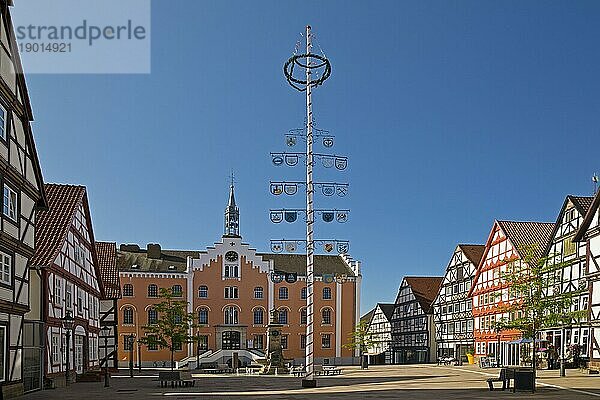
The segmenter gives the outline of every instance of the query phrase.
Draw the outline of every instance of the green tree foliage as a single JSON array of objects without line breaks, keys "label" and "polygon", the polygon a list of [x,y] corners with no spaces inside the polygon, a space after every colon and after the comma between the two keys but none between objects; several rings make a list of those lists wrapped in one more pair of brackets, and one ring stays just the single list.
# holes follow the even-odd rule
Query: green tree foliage
[{"label": "green tree foliage", "polygon": [[171,357],[171,369],[174,369],[174,352],[177,347],[196,340],[195,336],[190,335],[191,328],[195,327],[194,321],[195,315],[187,312],[188,302],[180,299],[174,295],[172,289],[168,288],[161,288],[159,295],[160,302],[153,306],[158,313],[158,317],[155,323],[150,324],[143,326],[145,337],[140,338],[139,342],[148,346],[155,346],[161,349],[169,349]]},{"label": "green tree foliage", "polygon": [[373,334],[369,330],[369,322],[365,320],[359,322],[354,331],[349,335],[348,342],[342,347],[353,350],[359,348],[361,356],[369,348],[374,346],[375,342],[373,339]]},{"label": "green tree foliage", "polygon": [[[500,275],[501,284],[508,289],[498,295],[499,310],[508,314],[509,318],[503,318],[497,321],[493,325],[494,330],[499,334],[503,330],[515,329],[521,332],[524,338],[529,339],[534,343],[539,331],[547,328],[568,326],[586,317],[587,310],[577,310],[572,306],[582,291],[563,291],[562,271],[566,265],[561,259],[561,255],[553,255],[545,257],[536,256],[538,249],[537,244],[519,249],[523,257],[519,259],[507,261],[505,269]],[[535,343],[531,348],[535,355]],[[532,363],[535,372],[536,363]]]}]

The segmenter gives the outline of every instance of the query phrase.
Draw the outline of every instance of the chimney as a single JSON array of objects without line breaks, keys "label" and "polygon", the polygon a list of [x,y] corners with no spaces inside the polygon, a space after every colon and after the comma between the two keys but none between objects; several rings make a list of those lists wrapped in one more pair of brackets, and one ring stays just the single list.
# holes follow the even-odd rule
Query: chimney
[{"label": "chimney", "polygon": [[135,252],[139,252],[140,250],[139,246],[136,244],[121,244],[120,246],[120,250],[122,251]]},{"label": "chimney", "polygon": [[160,244],[148,244],[147,247],[147,258],[154,259],[160,259],[161,257],[161,248]]}]

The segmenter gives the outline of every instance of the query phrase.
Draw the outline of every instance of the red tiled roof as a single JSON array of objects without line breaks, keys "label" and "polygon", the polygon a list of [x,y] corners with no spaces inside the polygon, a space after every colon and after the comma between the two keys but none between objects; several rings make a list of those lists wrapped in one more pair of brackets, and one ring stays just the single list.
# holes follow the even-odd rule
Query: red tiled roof
[{"label": "red tiled roof", "polygon": [[429,313],[433,302],[438,293],[444,278],[442,277],[405,277],[404,279],[411,288],[413,294],[421,306],[421,307],[425,313]]},{"label": "red tiled roof", "polygon": [[594,197],[590,196],[578,196],[570,195],[566,197],[571,200],[576,207],[577,207],[580,214],[585,217],[585,216],[590,208],[594,199]]},{"label": "red tiled roof", "polygon": [[35,248],[35,254],[31,261],[32,266],[36,266],[44,267],[52,265],[59,253],[63,244],[65,241],[77,207],[81,204],[85,196],[86,190],[84,186],[46,184],[45,189],[49,210],[36,213]]},{"label": "red tiled roof", "polygon": [[119,276],[119,272],[117,268],[117,252],[116,243],[102,242],[96,242],[95,245],[97,254],[100,273],[100,277],[105,293],[104,299],[117,299],[121,297],[121,293]]}]

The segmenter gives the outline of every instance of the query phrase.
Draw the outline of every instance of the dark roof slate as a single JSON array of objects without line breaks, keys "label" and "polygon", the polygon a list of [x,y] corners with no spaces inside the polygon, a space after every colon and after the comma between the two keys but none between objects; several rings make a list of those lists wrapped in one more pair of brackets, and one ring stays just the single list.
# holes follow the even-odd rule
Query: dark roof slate
[{"label": "dark roof slate", "polygon": [[[261,256],[265,260],[273,260],[274,264],[274,269],[277,271],[292,273],[296,273],[300,276],[306,276],[306,255],[292,254],[257,253],[257,256]],[[348,276],[355,276],[354,272],[346,263],[342,257],[337,255],[315,255],[314,260],[314,274],[320,276],[324,274],[345,274]]]},{"label": "dark roof slate", "polygon": [[117,259],[116,252],[116,244],[107,242],[96,242],[95,244],[100,272],[100,276],[105,292],[105,299],[117,299],[121,297],[120,283],[116,260]]},{"label": "dark roof slate", "polygon": [[600,189],[594,197],[589,207],[582,223],[575,235],[573,240],[576,242],[582,241],[586,232],[590,225],[597,210],[600,205]]},{"label": "dark roof slate", "polygon": [[178,272],[181,273],[186,271],[187,265],[187,257],[199,258],[201,253],[197,251],[169,250],[161,250],[161,257],[157,259],[148,258],[146,249],[141,249],[137,251],[127,251],[120,249],[117,252],[117,266],[119,271],[144,272],[154,272],[161,273],[166,272],[174,273]]},{"label": "dark roof slate", "polygon": [[527,248],[532,248],[532,258],[531,262],[536,263],[542,258],[547,247],[552,238],[552,233],[555,227],[555,223],[545,222],[531,222],[509,221],[497,221],[501,228],[505,233],[522,259],[526,256],[522,252]]},{"label": "dark roof slate", "polygon": [[470,262],[477,266],[478,266],[484,253],[485,249],[485,245],[477,245],[459,244],[459,247]]},{"label": "dark roof slate", "polygon": [[395,308],[395,304],[391,303],[392,304],[386,303],[379,303],[377,304],[382,311],[385,316],[388,320],[390,322]]},{"label": "dark roof slate", "polygon": [[363,323],[370,324],[370,322],[375,312],[375,307],[368,312],[362,316],[361,315],[360,322]]},{"label": "dark roof slate", "polygon": [[426,314],[430,313],[432,304],[439,291],[439,289],[443,281],[444,277],[405,277],[404,279],[411,288],[413,294]]}]

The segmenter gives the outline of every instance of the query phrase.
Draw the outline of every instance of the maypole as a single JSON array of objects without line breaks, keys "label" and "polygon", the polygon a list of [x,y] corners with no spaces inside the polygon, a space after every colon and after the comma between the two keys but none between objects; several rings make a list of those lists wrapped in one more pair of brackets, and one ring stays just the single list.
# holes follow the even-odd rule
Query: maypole
[{"label": "maypole", "polygon": [[[271,250],[276,253],[284,252],[295,253],[300,245],[306,246],[306,315],[305,376],[302,382],[302,387],[316,387],[314,368],[314,314],[314,258],[316,246],[322,246],[324,253],[347,254],[349,245],[348,241],[332,239],[328,240],[315,240],[314,235],[315,214],[321,215],[324,223],[329,223],[335,220],[339,223],[346,223],[349,210],[329,209],[314,209],[315,187],[319,188],[324,196],[328,197],[336,195],[340,197],[346,196],[348,192],[348,183],[317,182],[313,181],[313,170],[316,164],[314,160],[320,160],[325,168],[333,168],[342,171],[347,169],[348,157],[314,152],[313,148],[315,137],[322,139],[322,146],[327,149],[334,147],[334,136],[325,130],[314,128],[312,93],[313,88],[322,85],[331,74],[331,64],[324,54],[319,55],[312,52],[313,40],[310,26],[306,26],[305,36],[306,42],[306,53],[297,55],[298,45],[295,54],[284,64],[284,74],[289,84],[298,91],[306,92],[306,123],[303,128],[291,130],[286,134],[286,143],[288,147],[295,147],[299,139],[306,140],[306,152],[283,152],[271,153],[274,166],[286,165],[292,167],[299,165],[299,160],[304,159],[306,163],[306,181],[270,181],[270,192],[276,196],[284,194],[290,196],[296,195],[300,186],[306,186],[306,209],[281,209],[269,210],[272,223],[280,223],[284,221],[291,223],[297,221],[298,214],[304,214],[306,223],[306,240],[271,240]],[[336,276],[324,274],[321,278],[324,284],[330,284],[334,282],[343,283],[347,276]],[[289,275],[275,270],[272,277],[274,283],[280,282],[284,279],[289,283]],[[295,68],[304,69],[305,75],[294,76]]]}]

